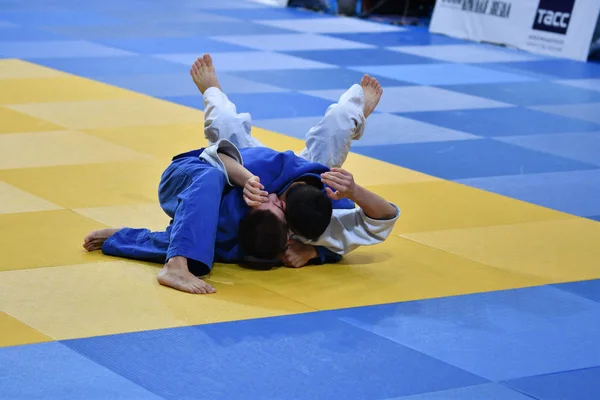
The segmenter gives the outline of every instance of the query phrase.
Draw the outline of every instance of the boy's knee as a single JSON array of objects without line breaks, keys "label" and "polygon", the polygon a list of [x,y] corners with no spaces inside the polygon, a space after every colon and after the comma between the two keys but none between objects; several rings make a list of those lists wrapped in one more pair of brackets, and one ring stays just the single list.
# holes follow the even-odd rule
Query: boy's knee
[{"label": "boy's knee", "polygon": [[231,127],[232,124],[240,124],[237,121],[238,114],[234,110],[230,109],[224,109],[219,111],[218,115],[212,117],[208,122],[206,128],[222,130],[226,130]]},{"label": "boy's knee", "polygon": [[211,142],[215,142],[220,139],[228,139],[235,145],[238,147],[247,147],[241,139],[237,137],[243,137],[250,134],[251,126],[251,122],[249,114],[238,114],[233,111],[227,111],[205,123],[205,137]]},{"label": "boy's knee", "polygon": [[345,104],[341,104],[335,103],[337,104],[333,104],[328,108],[327,113],[327,115],[332,117],[333,118],[340,117],[344,115],[347,115],[348,111],[348,106]]}]

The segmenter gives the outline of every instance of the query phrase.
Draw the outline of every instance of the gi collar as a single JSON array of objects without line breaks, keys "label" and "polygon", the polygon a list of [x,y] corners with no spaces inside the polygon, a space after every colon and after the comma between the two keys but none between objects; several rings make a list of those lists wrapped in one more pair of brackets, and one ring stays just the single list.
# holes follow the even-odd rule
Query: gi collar
[{"label": "gi collar", "polygon": [[320,190],[324,190],[325,186],[321,181],[321,178],[319,174],[310,173],[306,173],[297,178],[293,181],[289,183],[280,190],[276,195],[280,196],[294,183],[301,181],[306,181],[307,184],[317,187]]}]

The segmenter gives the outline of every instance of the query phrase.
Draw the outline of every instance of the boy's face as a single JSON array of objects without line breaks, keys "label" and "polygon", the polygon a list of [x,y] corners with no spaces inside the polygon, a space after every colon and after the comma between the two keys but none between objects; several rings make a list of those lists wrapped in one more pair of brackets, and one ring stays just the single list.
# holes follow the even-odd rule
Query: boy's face
[{"label": "boy's face", "polygon": [[268,196],[267,201],[256,207],[256,209],[263,210],[267,210],[273,213],[277,218],[286,223],[285,213],[285,209],[286,205],[284,201],[280,200],[276,194],[273,193]]}]

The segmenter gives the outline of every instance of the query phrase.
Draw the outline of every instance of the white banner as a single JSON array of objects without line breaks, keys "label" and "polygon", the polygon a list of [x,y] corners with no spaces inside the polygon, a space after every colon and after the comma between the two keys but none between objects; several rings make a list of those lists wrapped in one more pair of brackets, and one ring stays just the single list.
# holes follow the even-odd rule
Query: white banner
[{"label": "white banner", "polygon": [[439,33],[458,38],[508,45],[535,53],[584,61],[588,58],[590,47],[600,12],[600,0],[437,0],[430,26],[430,32]]}]

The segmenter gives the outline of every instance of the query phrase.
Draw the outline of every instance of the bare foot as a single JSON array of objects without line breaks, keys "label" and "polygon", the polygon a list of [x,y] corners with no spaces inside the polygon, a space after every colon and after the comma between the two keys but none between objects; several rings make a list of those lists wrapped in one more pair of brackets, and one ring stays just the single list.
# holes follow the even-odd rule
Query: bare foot
[{"label": "bare foot", "polygon": [[199,91],[203,94],[208,88],[213,87],[221,88],[218,81],[211,56],[209,54],[205,54],[195,61],[190,70],[190,74]]},{"label": "bare foot", "polygon": [[185,292],[196,294],[208,294],[215,293],[216,289],[212,286],[191,273],[188,268],[186,259],[182,257],[174,257],[168,261],[159,273],[157,278],[159,283],[164,286],[166,286]]},{"label": "bare foot", "polygon": [[83,247],[89,252],[101,249],[104,242],[122,228],[109,228],[107,229],[97,230],[92,232],[85,237]]},{"label": "bare foot", "polygon": [[383,92],[383,90],[380,85],[376,78],[371,77],[368,75],[364,75],[362,79],[360,84],[364,91],[364,113],[365,119],[373,112],[380,100]]}]

